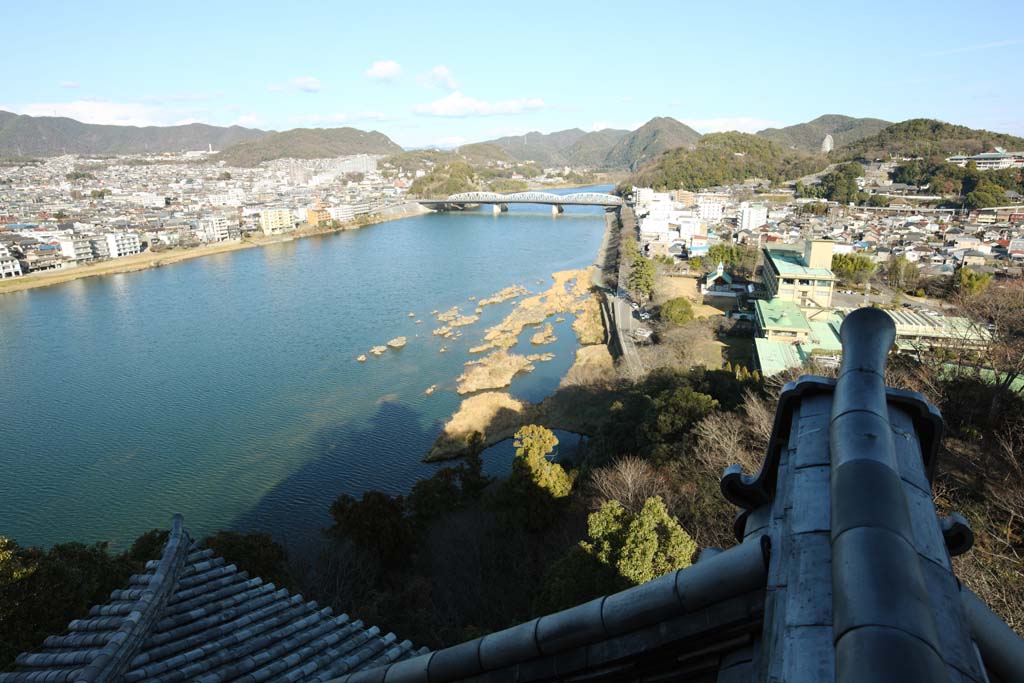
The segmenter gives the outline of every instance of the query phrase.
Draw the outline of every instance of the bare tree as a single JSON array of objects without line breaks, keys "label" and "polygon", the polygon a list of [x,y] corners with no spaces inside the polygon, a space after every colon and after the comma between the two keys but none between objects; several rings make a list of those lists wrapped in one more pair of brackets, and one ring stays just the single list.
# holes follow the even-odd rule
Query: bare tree
[{"label": "bare tree", "polygon": [[672,489],[664,475],[648,462],[639,458],[630,456],[621,458],[610,465],[596,470],[590,478],[591,502],[595,509],[605,502],[613,500],[618,501],[628,510],[635,513],[639,512],[648,498],[660,495],[667,505],[671,505]]}]

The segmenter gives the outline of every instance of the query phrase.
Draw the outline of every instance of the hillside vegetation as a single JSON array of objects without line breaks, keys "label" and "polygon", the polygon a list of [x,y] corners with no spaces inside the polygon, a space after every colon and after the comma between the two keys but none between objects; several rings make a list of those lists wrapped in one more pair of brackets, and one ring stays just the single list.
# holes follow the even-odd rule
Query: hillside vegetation
[{"label": "hillside vegetation", "polygon": [[971,154],[989,151],[996,145],[1015,151],[1024,149],[1024,138],[947,123],[932,119],[912,119],[889,126],[878,133],[850,144],[834,153],[838,158],[851,160],[860,159],[868,160],[885,159],[891,156],[901,157],[944,158],[958,153]]},{"label": "hillside vegetation", "polygon": [[605,158],[604,166],[610,168],[625,168],[633,170],[643,163],[669,150],[677,148],[690,148],[700,139],[701,135],[691,128],[670,117],[656,117],[620,140],[612,147]]},{"label": "hillside vegetation", "polygon": [[488,143],[500,147],[515,159],[534,162],[545,167],[567,165],[615,170],[632,169],[670,149],[693,145],[701,135],[691,128],[670,117],[656,117],[634,131],[607,129],[589,132],[576,128],[545,134],[532,132],[525,135],[500,138]]},{"label": "hillside vegetation", "polygon": [[147,127],[87,124],[66,117],[35,117],[0,111],[0,157],[45,156],[67,154],[95,155],[159,153],[206,149],[211,146],[216,150],[267,135],[265,131],[234,126],[220,127],[197,123],[179,126]]},{"label": "hillside vegetation", "polygon": [[781,128],[769,128],[756,132],[758,136],[763,137],[787,148],[791,148],[811,153],[819,153],[823,141],[827,135],[832,135],[835,149],[875,134],[892,124],[890,122],[873,118],[855,118],[843,115],[827,114],[808,122]]},{"label": "hillside vegetation", "polygon": [[364,131],[350,127],[330,128],[295,129],[278,133],[270,133],[258,139],[234,145],[226,149],[215,157],[217,161],[222,161],[232,166],[255,166],[265,161],[286,158],[308,159],[333,157],[356,154],[393,154],[401,152],[402,148],[381,132],[373,131]]},{"label": "hillside vegetation", "polygon": [[734,132],[708,134],[700,138],[693,149],[679,148],[667,152],[640,169],[623,183],[622,189],[633,185],[663,190],[680,188],[694,190],[740,182],[753,178],[760,178],[776,184],[821,170],[828,163],[824,158],[788,149],[756,135]]}]

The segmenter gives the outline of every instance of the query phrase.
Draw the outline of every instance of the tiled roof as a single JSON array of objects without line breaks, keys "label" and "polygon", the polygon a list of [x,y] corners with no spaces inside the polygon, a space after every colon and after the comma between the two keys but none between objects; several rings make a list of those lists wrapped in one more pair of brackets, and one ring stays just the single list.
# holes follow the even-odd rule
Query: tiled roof
[{"label": "tiled roof", "polygon": [[93,607],[87,617],[70,622],[66,635],[48,637],[40,651],[19,655],[15,673],[0,673],[0,683],[98,683],[105,681],[124,683],[169,683],[173,681],[200,681],[204,683],[275,680],[293,683],[323,681],[368,667],[381,666],[418,654],[409,641],[398,643],[394,634],[381,635],[379,629],[317,605],[248,573],[214,555],[212,550],[200,550],[183,529],[181,517],[176,516],[161,559],[147,563],[145,572],[131,577],[125,590],[115,590],[106,604]]}]

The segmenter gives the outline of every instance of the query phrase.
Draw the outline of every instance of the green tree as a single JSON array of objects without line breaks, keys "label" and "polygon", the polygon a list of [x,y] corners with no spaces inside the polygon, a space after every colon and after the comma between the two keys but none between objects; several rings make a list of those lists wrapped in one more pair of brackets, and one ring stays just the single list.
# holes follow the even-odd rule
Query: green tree
[{"label": "green tree", "polygon": [[971,297],[978,295],[987,288],[991,280],[991,275],[987,273],[979,273],[967,267],[962,266],[957,269],[954,279],[953,289],[962,296]]},{"label": "green tree", "polygon": [[660,316],[663,321],[671,323],[675,325],[684,325],[694,319],[692,304],[689,300],[683,297],[679,297],[670,300],[663,304],[660,311]]},{"label": "green tree", "polygon": [[688,263],[691,269],[698,270],[702,270],[703,266],[703,259],[699,256],[696,256],[689,258]]},{"label": "green tree", "polygon": [[874,272],[876,265],[869,257],[857,254],[834,254],[832,259],[831,270],[841,281],[857,284],[862,284],[868,280]]},{"label": "green tree", "polygon": [[411,525],[405,516],[402,496],[391,497],[381,491],[365,491],[360,501],[346,494],[339,496],[331,506],[330,513],[334,520],[334,525],[327,530],[330,535],[347,538],[357,545],[371,552],[386,565],[394,565],[410,554],[413,539]]},{"label": "green tree", "polygon": [[908,291],[913,290],[916,286],[919,276],[919,272],[916,266],[902,255],[890,259],[887,268],[887,281],[889,285],[897,289]]},{"label": "green tree", "polygon": [[648,259],[641,256],[634,260],[627,280],[629,288],[641,298],[650,298],[654,287],[655,270],[654,263]]},{"label": "green tree", "polygon": [[544,611],[562,609],[598,596],[641,584],[690,565],[697,548],[696,543],[669,514],[663,501],[658,495],[647,499],[639,512],[631,513],[615,500],[606,502],[588,518],[588,537],[553,565],[546,576],[535,607]]},{"label": "green tree", "polygon": [[514,444],[516,449],[512,472],[512,477],[521,477],[531,482],[554,498],[566,497],[572,489],[573,477],[561,466],[548,460],[548,456],[558,444],[558,440],[554,433],[544,427],[536,425],[526,425],[516,432]]}]

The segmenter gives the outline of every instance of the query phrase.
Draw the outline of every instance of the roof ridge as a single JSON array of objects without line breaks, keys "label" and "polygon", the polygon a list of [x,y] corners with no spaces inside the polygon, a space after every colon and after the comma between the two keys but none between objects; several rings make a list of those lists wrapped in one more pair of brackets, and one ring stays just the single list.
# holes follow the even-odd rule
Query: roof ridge
[{"label": "roof ridge", "polygon": [[76,683],[104,683],[114,680],[123,674],[136,654],[145,642],[168,600],[174,592],[179,572],[184,564],[191,546],[191,540],[184,528],[182,515],[174,514],[171,529],[160,561],[145,588],[133,608],[90,664],[84,668],[76,679]]}]

